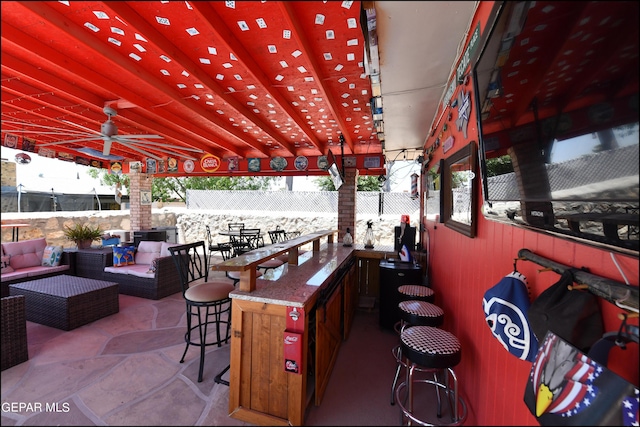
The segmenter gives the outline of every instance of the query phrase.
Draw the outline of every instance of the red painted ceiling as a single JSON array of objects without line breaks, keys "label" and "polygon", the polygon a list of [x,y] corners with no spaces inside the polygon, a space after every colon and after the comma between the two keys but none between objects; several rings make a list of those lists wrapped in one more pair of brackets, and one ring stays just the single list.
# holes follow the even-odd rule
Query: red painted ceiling
[{"label": "red painted ceiling", "polygon": [[[99,159],[105,144],[100,134],[102,124],[108,119],[104,107],[111,107],[117,114],[111,118],[118,130],[108,154],[121,157],[125,170],[129,162],[155,159],[162,170],[177,161],[179,173],[185,161],[193,160],[196,174],[201,171],[201,159],[208,156],[210,173],[229,174],[229,160],[238,162],[238,173],[246,172],[250,159],[259,159],[261,174],[273,172],[272,159],[281,157],[287,165],[278,175],[327,174],[317,159],[331,152],[356,157],[361,174],[379,174],[383,169],[382,147],[375,130],[370,110],[371,84],[364,67],[364,37],[360,23],[361,3],[356,1],[316,1],[294,2],[260,1],[146,1],[110,2],[50,1],[2,2],[2,139],[6,146],[6,134],[25,151],[108,166],[111,162]],[[79,151],[84,148],[95,149],[96,156]],[[162,138],[139,137],[135,135],[158,135]],[[363,167],[364,161],[373,162],[370,168]]]}]

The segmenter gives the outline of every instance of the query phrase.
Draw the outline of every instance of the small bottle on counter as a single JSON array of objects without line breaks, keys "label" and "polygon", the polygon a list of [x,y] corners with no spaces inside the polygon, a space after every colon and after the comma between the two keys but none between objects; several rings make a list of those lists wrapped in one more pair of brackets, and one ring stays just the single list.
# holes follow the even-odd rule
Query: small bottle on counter
[{"label": "small bottle on counter", "polygon": [[374,237],[372,227],[372,221],[370,220],[371,221],[367,221],[367,228],[364,239],[364,243],[365,243],[364,247],[370,249],[374,247],[373,243],[374,241]]},{"label": "small bottle on counter", "polygon": [[346,231],[345,235],[343,237],[343,246],[350,247],[348,246],[352,246],[353,242],[353,238],[350,233],[350,228],[347,228]]}]

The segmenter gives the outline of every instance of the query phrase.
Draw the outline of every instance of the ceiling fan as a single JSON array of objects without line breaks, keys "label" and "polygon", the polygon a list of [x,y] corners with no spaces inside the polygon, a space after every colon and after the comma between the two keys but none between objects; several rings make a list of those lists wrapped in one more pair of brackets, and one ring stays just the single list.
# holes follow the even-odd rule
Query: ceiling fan
[{"label": "ceiling fan", "polygon": [[[203,151],[195,148],[178,146],[172,144],[148,140],[155,139],[165,139],[161,136],[154,134],[128,134],[122,135],[118,134],[118,128],[112,118],[117,115],[117,111],[109,106],[104,106],[103,111],[107,116],[107,120],[101,124],[100,132],[67,120],[61,120],[65,125],[74,127],[83,131],[75,131],[68,128],[55,127],[26,122],[16,122],[8,120],[3,120],[3,124],[18,126],[22,128],[19,132],[35,137],[39,135],[55,135],[63,137],[69,137],[73,139],[64,139],[37,145],[41,147],[63,145],[93,157],[105,160],[125,160],[122,156],[111,154],[111,150],[114,143],[122,145],[126,149],[135,151],[146,157],[162,160],[161,156],[155,153],[162,153],[162,155],[195,160],[194,156],[188,153],[202,153]],[[103,147],[102,151],[90,147],[74,148],[74,144],[103,140]],[[17,129],[2,129],[3,132],[17,131]]]},{"label": "ceiling fan", "polygon": [[88,141],[102,139],[104,142],[102,153],[103,156],[109,156],[113,142],[117,142],[127,146],[137,151],[152,157],[156,157],[137,146],[146,144],[155,145],[148,141],[143,141],[143,139],[163,139],[163,136],[152,134],[142,134],[118,135],[118,129],[116,125],[111,119],[117,115],[116,110],[108,106],[104,106],[103,111],[107,116],[107,120],[101,124],[101,128],[99,133],[80,125],[67,121],[64,122],[90,132],[92,134],[83,139],[82,138],[71,141],[66,141],[67,143],[74,142]]}]

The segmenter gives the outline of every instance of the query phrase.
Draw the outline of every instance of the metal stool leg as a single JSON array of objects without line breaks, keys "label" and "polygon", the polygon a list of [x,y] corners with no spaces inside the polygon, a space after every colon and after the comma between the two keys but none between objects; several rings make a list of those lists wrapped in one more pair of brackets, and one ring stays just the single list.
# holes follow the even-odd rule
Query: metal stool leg
[{"label": "metal stool leg", "polygon": [[[460,362],[460,346],[454,335],[434,327],[424,326],[411,326],[404,329],[401,336],[401,343],[400,348],[395,354],[400,359],[400,351],[405,358],[403,365],[406,369],[405,380],[398,385],[395,391],[395,398],[401,410],[401,423],[409,425],[415,424],[428,426],[439,425],[458,426],[466,420],[467,414],[467,407],[465,401],[459,396],[457,376],[452,368]],[[418,383],[428,384],[436,387],[437,407],[436,413],[439,420],[444,415],[442,404],[446,400],[451,419],[449,423],[438,422],[434,423],[428,420],[430,414],[415,414],[414,399]],[[429,373],[428,377],[418,376],[417,372]],[[445,392],[445,399],[441,397],[440,392]]]}]

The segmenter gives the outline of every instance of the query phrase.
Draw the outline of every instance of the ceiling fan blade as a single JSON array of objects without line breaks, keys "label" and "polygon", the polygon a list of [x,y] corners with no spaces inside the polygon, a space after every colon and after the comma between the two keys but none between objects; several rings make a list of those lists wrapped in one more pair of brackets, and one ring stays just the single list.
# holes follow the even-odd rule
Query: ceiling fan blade
[{"label": "ceiling fan blade", "polygon": [[105,156],[109,156],[110,154],[112,144],[113,140],[112,138],[103,138],[104,140],[104,142],[102,154]]},{"label": "ceiling fan blade", "polygon": [[84,126],[71,122],[67,120],[61,120],[62,122],[67,124],[73,126],[77,127],[93,134],[101,135],[101,133],[93,129],[88,128]]},{"label": "ceiling fan blade", "polygon": [[[129,143],[144,144],[150,147],[157,147],[176,148],[175,144],[157,142],[153,141],[136,140],[135,138],[128,138],[125,136],[115,136],[114,139],[124,142]],[[187,151],[191,151],[199,153],[204,153],[204,151],[200,149],[188,147],[180,147],[180,150]]]},{"label": "ceiling fan blade", "polygon": [[[140,143],[133,141],[128,141],[126,145],[121,141],[117,141],[124,145],[132,149],[152,148],[156,151],[163,153],[169,156],[182,157],[180,158],[186,159],[197,160],[197,158],[179,151],[171,149],[154,146],[149,148],[148,144]],[[167,144],[161,144],[164,146]],[[202,153],[205,151],[201,151]]]},{"label": "ceiling fan blade", "polygon": [[149,134],[148,135],[142,134],[132,134],[128,135],[114,135],[114,137],[127,138],[131,138],[138,139],[142,138],[149,139],[164,139],[163,137],[159,135]]},{"label": "ceiling fan blade", "polygon": [[95,132],[91,132],[91,134],[84,133],[74,130],[65,129],[58,127],[34,124],[18,121],[3,120],[1,124],[10,126],[12,125],[21,127],[18,129],[1,129],[2,132],[9,133],[15,133],[41,135],[63,135],[68,136],[72,135],[79,136],[91,136],[95,134]]},{"label": "ceiling fan blade", "polygon": [[94,141],[104,139],[100,136],[95,136],[97,137],[87,137],[69,140],[64,140],[47,143],[39,144],[36,146],[41,147],[45,147],[49,146],[56,145],[71,143]]},{"label": "ceiling fan blade", "polygon": [[115,155],[104,155],[99,151],[91,148],[85,147],[83,148],[77,150],[77,151],[90,156],[104,160],[110,160],[117,161],[124,160],[124,157]]},{"label": "ceiling fan blade", "polygon": [[119,141],[117,141],[126,147],[132,150],[136,151],[149,157],[153,158],[157,160],[162,160],[162,158],[143,149],[139,147],[134,144],[123,144]]}]

